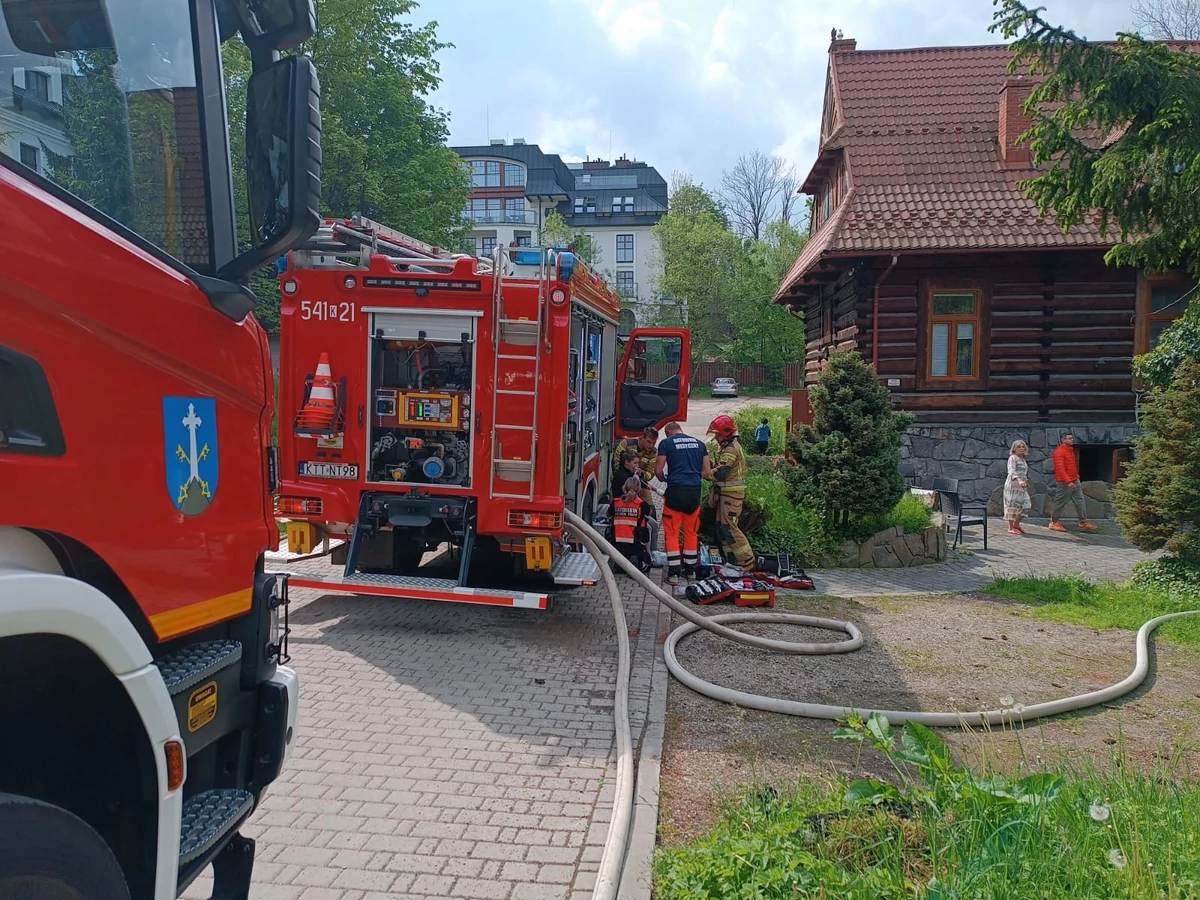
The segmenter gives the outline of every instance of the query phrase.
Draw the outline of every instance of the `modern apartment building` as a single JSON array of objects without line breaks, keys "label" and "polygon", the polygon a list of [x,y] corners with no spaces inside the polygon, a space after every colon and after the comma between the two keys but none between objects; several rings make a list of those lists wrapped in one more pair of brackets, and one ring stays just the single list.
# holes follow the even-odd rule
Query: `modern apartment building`
[{"label": "modern apartment building", "polygon": [[571,228],[591,234],[599,251],[596,267],[631,306],[650,303],[657,293],[661,261],[652,227],[667,213],[668,184],[656,170],[645,163],[623,157],[615,161],[591,160],[580,163],[565,163],[558,154],[546,154],[537,146],[516,138],[510,143],[498,138],[485,145],[452,148],[471,166],[474,186],[465,216],[474,224],[470,235],[479,254],[489,253],[498,244],[536,244],[541,225],[551,210],[556,210]]}]

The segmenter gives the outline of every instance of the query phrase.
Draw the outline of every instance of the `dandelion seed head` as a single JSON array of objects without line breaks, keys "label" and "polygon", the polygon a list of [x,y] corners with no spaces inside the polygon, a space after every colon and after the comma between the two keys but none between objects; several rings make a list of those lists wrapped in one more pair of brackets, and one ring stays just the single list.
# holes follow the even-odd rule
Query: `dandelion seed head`
[{"label": "dandelion seed head", "polygon": [[1011,707],[1014,703],[1014,699],[1010,696],[1002,696],[999,701],[1002,708],[1006,708]]},{"label": "dandelion seed head", "polygon": [[1127,863],[1126,857],[1120,849],[1114,848],[1108,852],[1108,860],[1115,868],[1122,869],[1126,867]]},{"label": "dandelion seed head", "polygon": [[1108,805],[1096,803],[1089,807],[1089,814],[1094,821],[1101,822],[1107,821],[1111,814],[1111,809]]}]

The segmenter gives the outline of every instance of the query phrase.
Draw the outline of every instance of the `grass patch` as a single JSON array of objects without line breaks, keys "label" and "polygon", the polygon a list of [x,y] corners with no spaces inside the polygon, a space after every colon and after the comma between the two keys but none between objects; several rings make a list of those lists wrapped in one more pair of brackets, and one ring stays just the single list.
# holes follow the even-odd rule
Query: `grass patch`
[{"label": "grass patch", "polygon": [[[980,591],[1025,603],[1033,607],[1032,614],[1042,619],[1097,628],[1138,629],[1146,620],[1168,613],[1200,608],[1200,597],[1183,592],[1132,583],[1120,584],[1112,583],[1094,584],[1079,575],[995,579]],[[1155,632],[1156,636],[1195,649],[1200,649],[1200,615],[1166,623]]]},{"label": "grass patch", "polygon": [[769,787],[758,787],[728,805],[712,833],[689,845],[658,852],[654,872],[659,900],[707,900],[711,898],[893,900],[968,898],[975,900],[1030,900],[1048,898],[1183,900],[1200,892],[1200,789],[1195,782],[1177,782],[1178,766],[1173,762],[1144,775],[1121,763],[1104,772],[1088,769],[1001,776],[990,773],[979,775],[954,764],[944,743],[930,730],[912,724],[897,733],[881,717],[851,722],[834,734],[882,752],[892,761],[895,776],[887,782],[864,779],[819,785],[806,781],[784,796]]},{"label": "grass patch", "polygon": [[758,455],[755,437],[756,430],[762,419],[766,418],[771,429],[771,436],[768,443],[768,455],[779,456],[784,453],[787,428],[787,421],[791,415],[790,407],[770,407],[751,405],[736,412],[733,416],[739,432],[744,453],[749,457]]}]

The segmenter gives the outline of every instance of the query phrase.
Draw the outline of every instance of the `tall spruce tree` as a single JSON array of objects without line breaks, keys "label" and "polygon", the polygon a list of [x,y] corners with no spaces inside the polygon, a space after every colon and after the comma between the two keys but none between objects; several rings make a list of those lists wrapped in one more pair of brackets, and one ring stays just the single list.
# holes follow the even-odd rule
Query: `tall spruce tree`
[{"label": "tall spruce tree", "polygon": [[814,414],[813,425],[800,425],[787,442],[796,465],[784,468],[790,498],[794,504],[820,509],[833,524],[845,524],[851,517],[889,512],[904,494],[906,485],[899,470],[901,433],[914,420],[911,414],[894,409],[889,391],[878,384],[874,370],[856,352],[833,353],[809,396]]},{"label": "tall spruce tree", "polygon": [[1126,539],[1141,550],[1148,552],[1165,549],[1193,565],[1200,565],[1200,360],[1193,358],[1181,363],[1168,387],[1149,393],[1143,407],[1144,436],[1136,443],[1136,462],[1115,489],[1118,522]]}]

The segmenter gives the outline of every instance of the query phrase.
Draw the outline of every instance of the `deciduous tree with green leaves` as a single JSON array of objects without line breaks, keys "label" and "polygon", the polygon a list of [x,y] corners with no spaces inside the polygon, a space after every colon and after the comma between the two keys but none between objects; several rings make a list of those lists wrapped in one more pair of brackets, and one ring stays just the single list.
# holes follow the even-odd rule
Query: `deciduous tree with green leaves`
[{"label": "deciduous tree with green leaves", "polygon": [[602,262],[599,248],[591,235],[581,230],[572,229],[555,209],[547,214],[539,233],[539,241],[542,246],[573,246],[577,255],[592,267],[598,265]]},{"label": "deciduous tree with green leaves", "polygon": [[[1152,273],[1184,268],[1195,279],[1200,273],[1200,55],[1124,33],[1115,43],[1093,44],[1066,29],[1052,25],[1020,0],[994,0],[997,8],[992,29],[1014,39],[1012,71],[1030,73],[1040,79],[1025,108],[1033,115],[1028,140],[1034,163],[1044,171],[1023,184],[1043,214],[1053,211],[1064,228],[1085,220],[1098,210],[1104,225],[1113,224],[1121,237],[1105,258],[1110,264],[1134,267]],[[1159,387],[1166,384],[1179,361],[1200,355],[1200,304],[1191,302],[1184,316],[1166,332],[1158,350],[1136,361],[1141,376]]]},{"label": "deciduous tree with green leaves", "polygon": [[[437,54],[450,46],[436,39],[437,22],[416,26],[410,19],[417,7],[415,0],[317,0],[318,33],[296,51],[312,57],[320,80],[322,116],[322,209],[328,216],[345,217],[359,213],[440,247],[459,247],[469,228],[462,215],[470,190],[470,177],[462,160],[447,145],[447,113],[430,105],[426,98],[440,82]],[[235,39],[223,47],[240,222],[248,221],[244,192],[245,84],[250,74],[248,51]],[[277,322],[278,298],[272,273],[264,272],[253,282],[261,300],[259,315],[269,327]]]},{"label": "deciduous tree with green leaves", "polygon": [[685,175],[674,175],[668,213],[654,229],[659,241],[663,273],[659,286],[663,304],[658,321],[663,325],[688,324],[695,357],[709,356],[736,363],[765,363],[769,380],[782,385],[783,365],[803,357],[804,336],[803,321],[771,302],[776,289],[808,238],[781,219],[767,225],[760,240],[743,238],[733,232],[721,206],[713,195]]}]

